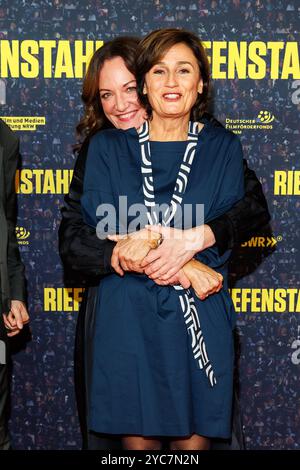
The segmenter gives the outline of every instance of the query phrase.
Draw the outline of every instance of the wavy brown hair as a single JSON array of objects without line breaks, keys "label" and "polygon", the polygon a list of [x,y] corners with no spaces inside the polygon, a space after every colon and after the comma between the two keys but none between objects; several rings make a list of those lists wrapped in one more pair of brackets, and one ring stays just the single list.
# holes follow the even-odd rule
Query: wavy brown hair
[{"label": "wavy brown hair", "polygon": [[198,37],[194,34],[188,31],[184,30],[170,28],[157,30],[152,32],[142,39],[137,49],[136,72],[139,99],[141,103],[145,108],[150,118],[152,114],[152,109],[148,100],[147,95],[143,94],[143,90],[145,81],[145,76],[154,65],[159,62],[168,50],[176,44],[183,43],[191,49],[198,63],[200,75],[203,81],[203,91],[201,95],[199,93],[195,104],[191,111],[191,117],[194,121],[201,119],[208,106],[210,95],[210,68],[207,56],[203,45]]},{"label": "wavy brown hair", "polygon": [[101,103],[99,91],[99,73],[105,61],[117,57],[121,57],[124,61],[129,71],[136,76],[136,69],[135,65],[136,51],[140,39],[133,37],[118,37],[106,43],[94,53],[89,64],[87,72],[84,79],[81,98],[84,104],[84,114],[76,128],[78,134],[81,138],[90,137],[101,129],[108,128],[113,126],[104,114]]}]

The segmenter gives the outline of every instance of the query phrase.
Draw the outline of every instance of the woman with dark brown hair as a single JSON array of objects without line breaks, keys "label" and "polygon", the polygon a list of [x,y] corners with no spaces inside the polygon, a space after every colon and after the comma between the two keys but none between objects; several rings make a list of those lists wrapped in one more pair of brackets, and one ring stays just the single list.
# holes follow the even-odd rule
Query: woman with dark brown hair
[{"label": "woman with dark brown hair", "polygon": [[[136,271],[143,274],[135,274],[123,257],[124,276],[112,274],[103,278],[98,288],[94,337],[94,348],[89,409],[89,428],[97,432],[123,436],[123,445],[127,448],[160,448],[160,436],[169,437],[173,449],[208,449],[210,437],[228,438],[230,434],[233,359],[232,330],[234,323],[231,300],[226,288],[201,302],[192,290],[164,284],[189,263],[192,258],[203,260],[226,278],[229,253],[220,253],[216,244],[203,250],[203,231],[192,218],[190,228],[183,230],[169,227],[180,204],[204,204],[205,223],[225,214],[243,195],[243,175],[241,146],[234,135],[207,122],[200,124],[205,105],[209,76],[205,54],[197,38],[190,33],[176,30],[164,30],[150,35],[142,41],[138,51],[138,72],[141,100],[147,95],[147,110],[151,118],[138,133],[132,128],[127,131],[105,131],[96,134],[90,142],[82,204],[85,220],[94,230],[101,220],[96,214],[98,206],[109,203],[114,206],[119,195],[126,195],[132,204],[139,202],[147,208],[147,216],[150,223],[161,220],[166,227],[154,229],[163,233],[164,239],[161,246],[151,251]],[[152,210],[158,202],[168,204],[171,198],[171,207],[163,214]],[[190,117],[196,121],[188,125]]]},{"label": "woman with dark brown hair", "polygon": [[[139,39],[121,37],[107,43],[94,54],[84,81],[82,97],[85,108],[85,113],[77,128],[79,134],[84,141],[77,158],[69,193],[65,198],[65,206],[62,211],[62,220],[59,232],[60,252],[64,264],[65,282],[69,285],[86,287],[77,322],[75,358],[75,387],[84,448],[112,448],[119,445],[117,439],[104,437],[88,431],[87,416],[91,366],[93,353],[92,348],[98,285],[102,277],[114,271],[111,260],[114,253],[113,264],[118,268],[115,261],[119,254],[123,256],[119,243],[99,239],[94,228],[84,223],[80,202],[82,193],[87,153],[90,139],[94,133],[104,128],[113,126],[127,128],[138,124],[130,120],[126,122],[115,122],[122,110],[126,112],[137,105],[137,93],[125,86],[135,76],[135,56]],[[204,246],[209,246],[211,233],[221,255],[227,249],[248,239],[269,220],[269,216],[265,199],[260,184],[253,171],[248,169],[246,161],[244,159],[245,198],[234,205],[232,209],[212,220],[207,222],[206,229],[207,239]],[[99,85],[108,87],[114,101],[118,95],[122,97],[121,103],[115,103],[115,117],[106,111],[106,101],[99,96]],[[238,415],[234,422],[233,448],[239,448],[242,444],[242,439]],[[119,68],[119,83],[110,82],[115,70],[111,59],[122,58],[125,68]],[[99,75],[106,64],[108,85],[99,82]],[[215,126],[221,125],[205,112],[200,121],[209,121]],[[133,82],[131,86],[135,87],[137,83]],[[122,269],[122,259],[119,265]]]}]

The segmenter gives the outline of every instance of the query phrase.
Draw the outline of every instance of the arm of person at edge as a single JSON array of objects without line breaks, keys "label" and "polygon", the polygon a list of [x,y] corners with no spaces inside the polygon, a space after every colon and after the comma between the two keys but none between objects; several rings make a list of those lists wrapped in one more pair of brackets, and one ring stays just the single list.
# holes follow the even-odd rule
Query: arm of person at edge
[{"label": "arm of person at edge", "polygon": [[[82,146],[77,158],[69,193],[65,198],[65,204],[62,210],[62,219],[59,231],[59,250],[63,263],[67,282],[75,284],[79,282],[88,285],[96,285],[103,275],[115,272],[111,262],[113,252],[117,243],[109,240],[101,240],[97,237],[95,229],[85,224],[81,209],[80,200],[83,190],[83,181],[89,141],[87,139]],[[257,230],[267,224],[270,219],[266,200],[263,193],[261,184],[257,178],[255,172],[248,168],[246,160],[244,160],[245,194],[244,198],[238,202],[227,212],[205,225],[205,233],[206,239],[203,249],[216,243],[221,256],[227,250],[247,240],[255,234]],[[212,121],[214,125],[220,126],[222,125],[209,114],[204,117]]]},{"label": "arm of person at edge", "polygon": [[21,260],[15,231],[17,214],[17,204],[15,188],[15,175],[19,160],[19,142],[17,138],[12,141],[11,145],[4,156],[4,167],[6,194],[6,204],[5,211],[7,220],[8,232],[8,249],[7,256],[10,291],[10,311],[3,313],[3,318],[5,326],[8,331],[7,335],[11,337],[16,335],[23,329],[23,325],[29,322],[29,317],[25,303],[26,295],[25,281],[24,266]]}]

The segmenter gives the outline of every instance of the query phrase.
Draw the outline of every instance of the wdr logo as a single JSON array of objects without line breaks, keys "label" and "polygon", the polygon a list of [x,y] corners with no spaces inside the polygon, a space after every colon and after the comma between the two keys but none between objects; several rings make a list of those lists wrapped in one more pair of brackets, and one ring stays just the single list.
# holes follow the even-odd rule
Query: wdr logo
[{"label": "wdr logo", "polygon": [[241,247],[251,247],[258,248],[273,247],[278,243],[276,242],[282,241],[282,236],[277,236],[279,237],[275,238],[273,236],[269,237],[253,237],[249,240],[248,241],[241,244]]},{"label": "wdr logo", "polygon": [[261,111],[260,111],[257,117],[257,120],[262,123],[268,123],[272,122],[275,118],[275,116],[271,113],[269,111],[263,110]]},{"label": "wdr logo", "polygon": [[29,243],[30,242],[26,240],[30,235],[30,231],[27,230],[23,227],[17,226],[16,229],[16,236],[19,244],[28,245]]}]

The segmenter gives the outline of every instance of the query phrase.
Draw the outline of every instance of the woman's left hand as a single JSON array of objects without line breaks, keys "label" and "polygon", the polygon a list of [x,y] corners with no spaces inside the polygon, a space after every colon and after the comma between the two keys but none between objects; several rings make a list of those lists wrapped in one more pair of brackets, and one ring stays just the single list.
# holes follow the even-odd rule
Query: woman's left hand
[{"label": "woman's left hand", "polygon": [[179,271],[199,250],[199,231],[196,232],[194,229],[182,230],[169,227],[165,227],[158,225],[147,225],[146,227],[149,231],[162,234],[163,238],[163,241],[159,247],[154,250],[151,250],[141,263],[141,267],[144,269],[144,273],[148,275],[152,280],[158,279],[162,281],[166,281]]},{"label": "woman's left hand", "polygon": [[125,271],[132,271],[140,273],[144,272],[140,265],[141,262],[149,252],[149,251],[157,246],[160,239],[161,235],[157,233],[152,233],[145,229],[127,235],[108,235],[108,239],[117,242],[116,246],[114,248],[111,259],[111,266],[119,275],[123,276]]},{"label": "woman's left hand", "polygon": [[10,337],[14,336],[20,332],[23,328],[23,326],[29,322],[29,317],[25,303],[21,301],[17,300],[12,300],[10,310],[7,315],[3,314],[4,325],[8,331],[7,335]]}]

